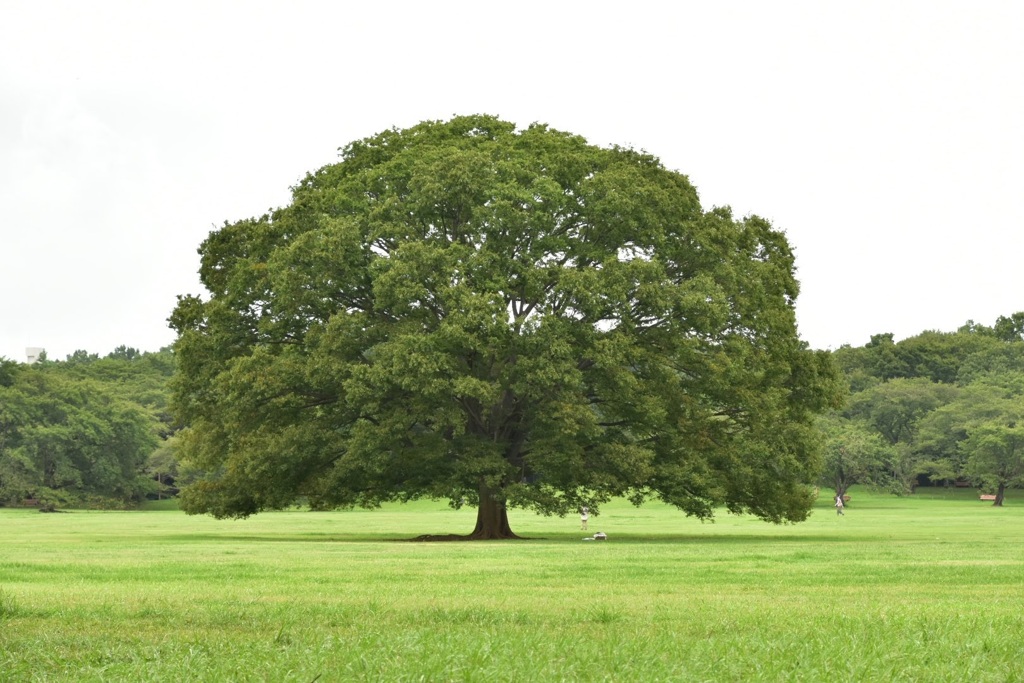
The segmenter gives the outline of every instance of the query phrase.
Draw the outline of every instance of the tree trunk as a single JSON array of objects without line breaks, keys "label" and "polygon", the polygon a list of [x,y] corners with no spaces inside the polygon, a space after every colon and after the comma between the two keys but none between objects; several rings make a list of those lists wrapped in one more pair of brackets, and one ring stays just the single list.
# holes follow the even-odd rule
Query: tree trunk
[{"label": "tree trunk", "polygon": [[476,526],[469,538],[475,540],[519,539],[520,537],[513,533],[510,528],[507,516],[507,511],[503,501],[496,498],[493,492],[482,483],[479,489],[480,496]]},{"label": "tree trunk", "polygon": [[1002,506],[1004,497],[1005,490],[1005,486],[1001,481],[998,486],[995,499],[992,506]]}]

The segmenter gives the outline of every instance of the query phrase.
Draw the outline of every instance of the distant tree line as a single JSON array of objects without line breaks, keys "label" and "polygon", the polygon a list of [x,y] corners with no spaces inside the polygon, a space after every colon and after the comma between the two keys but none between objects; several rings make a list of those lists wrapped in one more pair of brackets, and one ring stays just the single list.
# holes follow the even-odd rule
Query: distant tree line
[{"label": "distant tree line", "polygon": [[[1024,311],[985,326],[970,321],[953,333],[927,331],[897,342],[891,334],[876,334],[863,347],[844,346],[830,353],[850,388],[844,407],[827,413],[818,420],[823,440],[823,465],[818,483],[842,495],[856,483],[907,495],[920,485],[973,486],[993,495],[998,506],[1007,488],[1024,485]],[[184,471],[176,456],[176,427],[168,404],[175,359],[170,347],[149,353],[122,346],[103,357],[80,350],[57,362],[45,358],[32,366],[0,358],[0,505],[22,505],[26,500],[59,506],[82,505],[102,507],[133,506],[144,499],[176,495],[178,487],[200,474]]]},{"label": "distant tree line", "polygon": [[104,357],[78,350],[61,362],[44,358],[31,366],[0,358],[0,505],[32,503],[51,506],[123,507],[136,504],[148,496],[153,497],[173,493],[177,466],[173,457],[173,426],[168,404],[168,382],[175,369],[174,357],[170,349],[147,353],[122,345]]},{"label": "distant tree line", "polygon": [[886,488],[898,494],[910,493],[920,484],[975,486],[995,496],[994,505],[1001,505],[1006,488],[1024,484],[1024,311],[1000,317],[992,327],[969,322],[954,333],[927,331],[895,343],[892,334],[875,334],[864,347],[843,346],[832,354],[849,384],[850,394],[845,407],[822,417],[820,423],[824,439],[824,466],[820,483],[843,495],[852,484],[866,484]]}]

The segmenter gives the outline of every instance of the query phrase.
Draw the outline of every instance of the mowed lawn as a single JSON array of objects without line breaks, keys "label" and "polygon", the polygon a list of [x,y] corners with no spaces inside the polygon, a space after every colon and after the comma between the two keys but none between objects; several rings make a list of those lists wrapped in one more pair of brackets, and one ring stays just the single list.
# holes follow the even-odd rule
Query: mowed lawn
[{"label": "mowed lawn", "polygon": [[469,532],[474,510],[451,511],[444,503],[425,501],[373,511],[268,513],[237,522],[187,516],[175,510],[41,514],[32,510],[0,509],[0,681],[1024,681],[1024,495],[1013,491],[1002,509],[978,501],[974,490],[927,491],[901,498],[855,490],[845,517],[837,517],[825,491],[808,523],[780,527],[722,512],[715,524],[702,524],[661,505],[608,504],[590,523],[590,532],[606,531],[608,542],[585,542],[577,518],[544,518],[514,510],[513,530],[535,539],[521,542],[423,543],[402,541],[424,533]]}]

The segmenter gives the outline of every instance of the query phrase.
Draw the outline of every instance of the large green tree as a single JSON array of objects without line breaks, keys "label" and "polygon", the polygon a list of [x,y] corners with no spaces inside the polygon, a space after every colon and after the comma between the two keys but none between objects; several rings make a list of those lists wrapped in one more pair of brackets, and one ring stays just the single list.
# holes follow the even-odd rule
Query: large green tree
[{"label": "large green tree", "polygon": [[654,495],[702,519],[722,505],[776,522],[806,518],[819,462],[814,414],[837,400],[836,377],[828,354],[808,350],[797,336],[793,309],[798,290],[790,248],[783,234],[757,216],[736,220],[727,208],[704,211],[689,180],[643,152],[590,146],[582,138],[537,124],[522,130],[492,117],[470,116],[386,132],[345,146],[340,161],[311,174],[294,188],[291,205],[258,218],[223,225],[202,244],[200,276],[210,295],[181,297],[170,321],[178,333],[174,404],[185,425],[178,453],[208,474],[182,494],[186,511],[240,517],[305,498],[315,507],[363,506],[427,496],[479,505],[474,538],[513,538],[506,511],[514,505],[558,515],[621,495],[639,501]]}]

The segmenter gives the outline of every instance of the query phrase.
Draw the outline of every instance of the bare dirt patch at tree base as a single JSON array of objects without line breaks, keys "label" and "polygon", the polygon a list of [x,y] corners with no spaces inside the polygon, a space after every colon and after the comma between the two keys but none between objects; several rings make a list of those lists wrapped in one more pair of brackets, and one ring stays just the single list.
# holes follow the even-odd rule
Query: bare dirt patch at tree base
[{"label": "bare dirt patch at tree base", "polygon": [[471,534],[464,535],[458,534],[426,534],[406,540],[410,542],[449,542],[472,541],[499,540],[534,540],[514,535],[504,536],[493,538],[488,538]]}]

